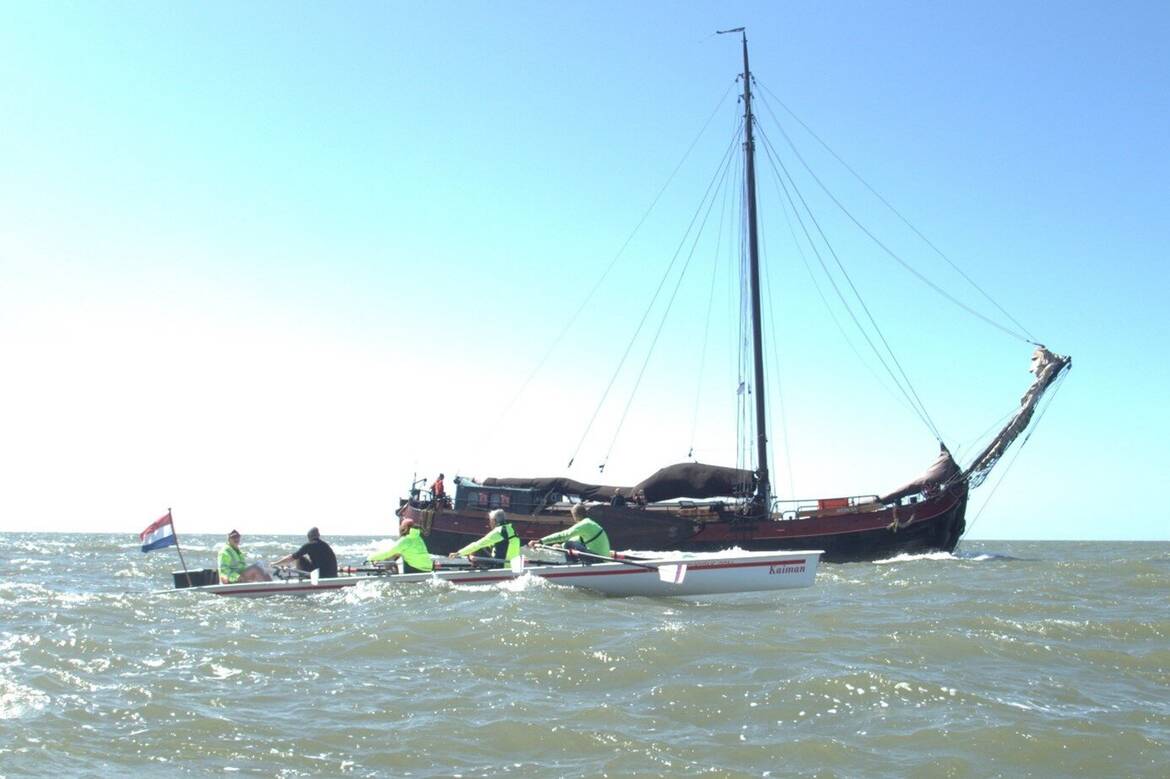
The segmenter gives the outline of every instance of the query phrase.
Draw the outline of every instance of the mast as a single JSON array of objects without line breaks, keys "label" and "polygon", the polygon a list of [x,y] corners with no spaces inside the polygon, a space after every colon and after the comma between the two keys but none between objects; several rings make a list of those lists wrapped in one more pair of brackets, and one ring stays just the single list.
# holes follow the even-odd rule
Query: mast
[{"label": "mast", "polygon": [[742,35],[743,59],[744,143],[746,191],[747,198],[750,281],[755,388],[755,411],[757,427],[757,443],[758,483],[756,499],[766,511],[770,510],[770,484],[768,467],[765,404],[765,392],[762,335],[756,189],[754,157],[753,118],[751,104],[750,73],[745,28],[739,28]]}]

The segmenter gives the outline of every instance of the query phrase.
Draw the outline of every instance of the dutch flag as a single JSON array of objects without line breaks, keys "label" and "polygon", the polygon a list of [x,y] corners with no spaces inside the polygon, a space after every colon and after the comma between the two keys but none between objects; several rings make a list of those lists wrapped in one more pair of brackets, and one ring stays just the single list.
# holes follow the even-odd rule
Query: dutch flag
[{"label": "dutch flag", "polygon": [[142,545],[141,549],[143,553],[162,548],[176,543],[171,514],[170,512],[154,522],[141,532],[140,537]]}]

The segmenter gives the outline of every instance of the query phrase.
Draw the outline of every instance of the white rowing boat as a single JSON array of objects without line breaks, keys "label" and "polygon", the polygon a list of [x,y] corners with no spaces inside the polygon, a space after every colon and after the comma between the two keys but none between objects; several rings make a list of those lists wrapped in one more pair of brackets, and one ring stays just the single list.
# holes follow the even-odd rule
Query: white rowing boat
[{"label": "white rowing boat", "polygon": [[[596,564],[536,565],[514,565],[510,568],[482,569],[442,569],[426,573],[375,575],[345,575],[328,579],[297,579],[231,584],[211,584],[187,587],[180,583],[184,572],[175,572],[176,586],[186,591],[248,597],[333,591],[366,583],[402,585],[443,581],[461,585],[493,585],[515,580],[524,576],[536,576],[557,584],[581,588],[612,596],[678,597],[801,588],[813,585],[821,551],[781,551],[768,552],[660,553]],[[192,577],[203,572],[191,572]]]}]

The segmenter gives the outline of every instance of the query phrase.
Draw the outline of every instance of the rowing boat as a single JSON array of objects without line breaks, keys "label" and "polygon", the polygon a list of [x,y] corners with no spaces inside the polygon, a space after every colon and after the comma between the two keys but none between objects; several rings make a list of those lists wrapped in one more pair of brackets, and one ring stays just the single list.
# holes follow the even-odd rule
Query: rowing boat
[{"label": "rowing boat", "polygon": [[189,592],[205,592],[219,595],[243,597],[262,597],[276,595],[304,595],[331,592],[356,586],[365,581],[377,582],[385,577],[375,575],[348,575],[331,578],[312,580],[308,578],[300,579],[275,579],[268,581],[226,584],[212,584],[190,587],[181,586],[176,589]]},{"label": "rowing boat", "polygon": [[555,584],[576,587],[610,596],[681,597],[801,588],[813,585],[821,551],[783,551],[767,552],[728,551],[712,553],[653,553],[633,559],[619,559],[591,564],[540,565],[515,565],[509,568],[481,569],[442,569],[426,573],[374,574],[344,575],[328,579],[297,579],[229,584],[199,584],[187,587],[184,572],[175,572],[176,589],[189,592],[202,592],[225,596],[254,597],[288,594],[307,594],[334,591],[367,583],[377,585],[405,585],[447,582],[453,585],[491,586],[530,576],[539,577]]}]

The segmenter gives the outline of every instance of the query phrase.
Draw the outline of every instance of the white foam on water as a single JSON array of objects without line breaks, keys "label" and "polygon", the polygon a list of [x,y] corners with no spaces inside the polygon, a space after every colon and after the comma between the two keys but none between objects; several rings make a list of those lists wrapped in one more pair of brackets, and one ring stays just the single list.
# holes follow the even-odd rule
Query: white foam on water
[{"label": "white foam on water", "polygon": [[[36,634],[22,633],[5,633],[0,635],[0,653],[6,653],[15,650],[19,645],[34,646],[41,641],[41,637]],[[20,662],[14,658],[13,663]]]},{"label": "white foam on water", "polygon": [[911,554],[903,553],[890,558],[874,561],[876,565],[922,561],[956,561],[960,559],[949,552],[936,552],[916,554]]},{"label": "white foam on water", "polygon": [[398,540],[392,536],[384,539],[357,543],[334,543],[330,544],[339,560],[344,557],[367,557],[372,554],[389,548]]},{"label": "white foam on water", "polygon": [[35,595],[47,594],[51,594],[52,591],[38,583],[11,581],[9,582],[0,582],[0,593],[20,593],[24,595],[37,594]]},{"label": "white foam on water", "polygon": [[547,587],[552,584],[542,577],[534,576],[529,573],[526,573],[513,579],[499,583],[493,586],[498,589],[509,592],[521,592],[533,589],[538,589]]},{"label": "white foam on water", "polygon": [[516,593],[553,586],[555,585],[541,577],[526,573],[517,577],[488,585],[451,583],[455,591],[481,591],[490,589],[505,592]]},{"label": "white foam on water", "polygon": [[361,582],[352,587],[343,588],[340,592],[340,600],[348,604],[357,604],[382,598],[386,590],[377,583],[373,582]]},{"label": "white foam on water", "polygon": [[56,599],[60,604],[68,606],[75,606],[94,602],[100,600],[102,596],[91,593],[73,593],[68,592],[57,594]]},{"label": "white foam on water", "polygon": [[211,674],[214,678],[222,680],[238,675],[243,672],[239,669],[234,669],[213,663],[211,666]]},{"label": "white foam on water", "polygon": [[49,701],[49,696],[41,691],[19,684],[4,676],[0,676],[0,720],[17,719],[29,712],[43,710]]}]

